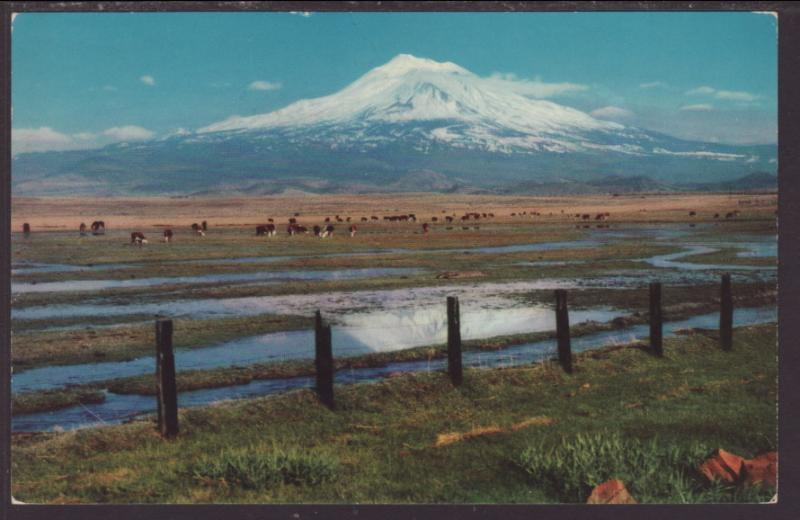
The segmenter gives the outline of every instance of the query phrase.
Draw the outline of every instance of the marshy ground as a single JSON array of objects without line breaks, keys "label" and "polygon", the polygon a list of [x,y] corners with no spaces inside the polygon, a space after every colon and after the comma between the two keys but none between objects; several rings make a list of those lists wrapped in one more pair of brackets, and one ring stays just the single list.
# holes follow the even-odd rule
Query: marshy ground
[{"label": "marshy ground", "polygon": [[[743,454],[775,447],[775,402],[774,311],[776,304],[775,194],[711,194],[566,197],[417,196],[232,199],[15,199],[12,208],[15,230],[29,221],[34,233],[12,237],[12,361],[14,369],[14,492],[17,499],[35,501],[491,501],[544,502],[573,499],[529,478],[515,457],[526,446],[592,430],[633,439],[661,438],[696,455],[698,443],[739,449]],[[592,353],[609,341],[619,343],[647,320],[648,282],[664,282],[665,319],[677,322],[718,310],[720,273],[732,272],[736,309],[751,309],[752,327],[738,331],[735,353],[716,353],[709,333],[670,337],[668,360],[656,360],[635,349],[615,350],[602,367]],[[179,391],[195,406],[243,396],[252,399],[183,410],[181,440],[165,445],[150,435],[150,418],[118,425],[152,410],[153,319],[174,318]],[[371,384],[341,385],[342,407],[333,413],[319,408],[308,390],[299,390],[313,374],[311,316],[319,308],[334,325],[334,356],[346,382]],[[462,391],[449,390],[438,368],[444,356],[444,298],[453,293],[461,298],[466,352],[510,352],[509,363],[477,363]],[[216,463],[229,456],[243,463],[261,452],[296,457],[320,470],[320,478],[298,484],[271,479],[271,487],[230,484]],[[546,362],[552,353],[552,289],[567,288],[573,316],[573,335],[589,340],[575,376],[562,376]],[[359,226],[353,238],[342,221],[332,239],[285,235],[285,222],[296,213],[299,222],[310,227],[336,215]],[[762,499],[758,492],[699,487],[687,476],[686,501]],[[505,433],[434,449],[427,446],[437,434],[492,426]],[[690,389],[731,384],[736,377],[759,389],[736,396],[751,415],[734,417],[734,404],[722,405],[722,392]],[[78,224],[101,218],[109,225],[105,236],[78,236]],[[637,490],[646,501],[681,501],[657,487]],[[279,228],[277,237],[255,237],[255,227],[272,217]],[[201,468],[187,467],[195,452],[221,456]],[[164,448],[168,462],[148,476],[142,472]],[[82,463],[98,468],[84,486],[75,480]],[[415,213],[418,222],[384,223],[382,216]],[[547,424],[508,430],[529,417],[549,417]],[[496,215],[463,223],[457,219],[467,211]],[[143,248],[129,244],[134,229],[150,239]],[[196,236],[188,225],[208,220],[207,236]],[[744,364],[723,374],[724,354]],[[672,375],[655,383],[643,374],[654,369]],[[466,471],[471,483],[457,491],[455,475]],[[165,226],[176,231],[172,244],[159,241]],[[631,370],[647,382],[635,385],[622,374]],[[692,367],[701,354],[720,363]],[[626,402],[651,386],[639,406]],[[577,383],[593,390],[566,397]],[[741,435],[759,420],[753,439]],[[457,215],[453,224],[441,223],[445,215]],[[58,430],[102,426],[68,433]],[[493,469],[473,475],[481,464]],[[164,483],[180,483],[171,492]],[[236,423],[235,435],[224,427]]]}]

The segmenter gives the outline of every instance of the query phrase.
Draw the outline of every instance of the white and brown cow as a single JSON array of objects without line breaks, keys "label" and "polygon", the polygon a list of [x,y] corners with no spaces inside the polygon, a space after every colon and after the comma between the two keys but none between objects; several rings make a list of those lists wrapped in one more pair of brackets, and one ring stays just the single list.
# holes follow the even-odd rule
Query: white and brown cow
[{"label": "white and brown cow", "polygon": [[173,235],[173,231],[170,229],[164,229],[163,234],[163,238],[164,242],[169,243],[172,241]]},{"label": "white and brown cow", "polygon": [[137,245],[141,247],[143,245],[148,243],[146,238],[142,232],[136,231],[131,233],[131,244]]},{"label": "white and brown cow", "polygon": [[349,227],[349,229],[350,237],[354,237],[357,231],[357,227],[355,224],[351,224]]},{"label": "white and brown cow", "polygon": [[333,225],[327,225],[322,232],[320,236],[323,238],[332,237],[335,229]]},{"label": "white and brown cow", "polygon": [[202,226],[194,222],[191,226],[192,230],[198,235],[201,236],[205,236],[205,231],[204,231]]}]

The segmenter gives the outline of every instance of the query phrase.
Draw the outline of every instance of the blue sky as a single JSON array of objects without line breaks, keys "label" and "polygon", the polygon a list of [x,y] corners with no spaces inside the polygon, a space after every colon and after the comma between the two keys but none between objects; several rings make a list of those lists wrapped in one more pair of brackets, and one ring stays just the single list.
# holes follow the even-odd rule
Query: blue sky
[{"label": "blue sky", "polygon": [[13,21],[12,60],[13,145],[15,152],[93,147],[117,141],[159,137],[182,129],[193,130],[231,116],[265,113],[299,99],[331,94],[400,53],[456,63],[481,76],[500,74],[512,79],[571,84],[573,88],[553,88],[549,99],[609,119],[686,138],[729,143],[775,143],[777,136],[777,21],[773,16],[748,13],[415,13],[23,13]]}]

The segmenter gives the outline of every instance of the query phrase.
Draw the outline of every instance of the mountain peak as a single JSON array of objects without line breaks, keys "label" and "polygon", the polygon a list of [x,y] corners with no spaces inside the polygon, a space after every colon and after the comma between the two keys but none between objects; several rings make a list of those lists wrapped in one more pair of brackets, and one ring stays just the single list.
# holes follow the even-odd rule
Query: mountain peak
[{"label": "mountain peak", "polygon": [[469,71],[452,62],[440,62],[430,59],[417,57],[410,54],[397,54],[393,59],[381,66],[376,68],[371,72],[393,76],[402,75],[414,71],[427,71],[445,73],[463,74],[467,75],[471,74]]},{"label": "mountain peak", "polygon": [[319,126],[327,127],[338,126],[340,130],[368,124],[416,122],[423,125],[436,120],[440,125],[432,135],[433,140],[454,144],[454,130],[460,135],[459,140],[495,149],[523,148],[529,150],[563,151],[580,148],[581,132],[621,130],[624,126],[611,122],[600,121],[581,111],[548,101],[529,98],[509,87],[479,76],[452,62],[440,62],[407,54],[399,54],[388,62],[371,70],[340,91],[323,97],[301,100],[273,112],[243,117],[235,116],[199,129],[198,134],[233,131],[238,132],[281,128],[292,131]]}]

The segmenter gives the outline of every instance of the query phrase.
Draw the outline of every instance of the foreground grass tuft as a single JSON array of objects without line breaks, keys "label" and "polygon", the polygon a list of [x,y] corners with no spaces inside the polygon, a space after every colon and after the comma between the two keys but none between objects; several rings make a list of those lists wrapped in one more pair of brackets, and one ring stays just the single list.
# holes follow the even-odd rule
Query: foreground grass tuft
[{"label": "foreground grass tuft", "polygon": [[702,442],[691,442],[681,445],[655,438],[645,441],[633,438],[624,438],[616,431],[563,437],[555,444],[542,441],[525,449],[514,462],[527,473],[534,484],[545,487],[564,502],[584,502],[594,486],[611,479],[621,479],[636,500],[644,503],[680,502],[684,503],[745,501],[764,502],[773,496],[774,490],[757,487],[741,488],[719,484],[709,485],[700,478],[696,470],[714,448]]},{"label": "foreground grass tuft", "polygon": [[339,469],[339,461],[327,454],[296,449],[285,450],[273,447],[255,446],[246,448],[226,449],[215,455],[204,456],[189,465],[189,471],[195,480],[219,484],[237,486],[246,489],[262,489],[282,484],[307,485],[315,485],[335,479]]}]

